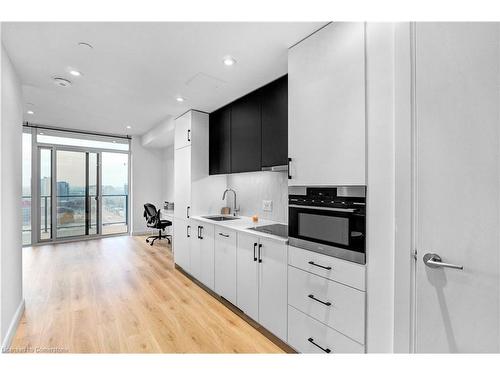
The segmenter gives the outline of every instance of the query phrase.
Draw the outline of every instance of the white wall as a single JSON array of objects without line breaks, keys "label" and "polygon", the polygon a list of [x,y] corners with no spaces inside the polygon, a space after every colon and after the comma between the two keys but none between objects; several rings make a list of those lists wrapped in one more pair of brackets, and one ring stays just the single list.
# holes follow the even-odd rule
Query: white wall
[{"label": "white wall", "polygon": [[0,149],[0,248],[1,280],[0,288],[1,294],[0,338],[3,345],[8,345],[16,327],[17,321],[23,309],[22,276],[21,204],[22,182],[22,120],[23,116],[22,95],[20,81],[8,56],[2,44],[1,49],[1,98]]},{"label": "white wall", "polygon": [[394,61],[395,23],[368,23],[366,30],[366,71],[367,93],[366,99],[367,127],[367,273],[367,352],[393,352],[394,320],[394,195],[395,174],[394,141]]},{"label": "white wall", "polygon": [[132,210],[131,212],[132,234],[143,234],[151,231],[146,227],[145,220],[143,216],[144,209],[143,205],[146,203],[151,203],[155,205],[157,209],[161,208],[164,200],[163,185],[163,178],[164,174],[162,161],[163,157],[162,149],[152,148],[146,148],[142,146],[141,138],[133,136],[131,149],[132,153],[131,158],[131,186],[132,190],[131,201]]},{"label": "white wall", "polygon": [[163,201],[167,201],[171,202],[174,201],[174,145],[163,149],[161,149],[162,157],[162,188],[163,186],[162,197]]},{"label": "white wall", "polygon": [[[249,173],[242,173],[227,175],[227,187],[235,190],[237,194],[237,200],[241,210],[239,214],[245,216],[251,216],[255,214],[262,218],[284,223],[288,222],[287,200],[288,198],[288,182],[286,172],[251,172]],[[262,210],[262,200],[273,200],[273,212],[267,212]],[[228,193],[227,206],[233,208],[233,193]]]}]

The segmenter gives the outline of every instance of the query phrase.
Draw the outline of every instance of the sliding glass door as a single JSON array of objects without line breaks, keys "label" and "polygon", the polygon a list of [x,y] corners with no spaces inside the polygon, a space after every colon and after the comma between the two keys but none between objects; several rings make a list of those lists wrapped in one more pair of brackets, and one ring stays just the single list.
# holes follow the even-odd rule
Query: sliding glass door
[{"label": "sliding glass door", "polygon": [[55,220],[56,224],[56,238],[76,237],[97,234],[97,227],[99,211],[98,206],[99,198],[97,188],[97,177],[98,175],[97,154],[83,151],[75,151],[56,149],[56,158],[55,162],[56,170],[55,198],[56,206]]},{"label": "sliding glass door", "polygon": [[[82,134],[56,130],[31,129],[31,140],[24,145],[27,150],[31,142],[33,183],[24,190],[26,198],[22,208],[25,215],[27,224],[23,227],[23,243],[25,244],[94,237],[103,235],[124,234],[129,233],[129,170],[130,146],[128,138]],[[30,176],[28,168],[24,167],[23,172]],[[33,215],[29,215],[30,201]],[[31,187],[34,193],[32,200],[30,195]]]}]

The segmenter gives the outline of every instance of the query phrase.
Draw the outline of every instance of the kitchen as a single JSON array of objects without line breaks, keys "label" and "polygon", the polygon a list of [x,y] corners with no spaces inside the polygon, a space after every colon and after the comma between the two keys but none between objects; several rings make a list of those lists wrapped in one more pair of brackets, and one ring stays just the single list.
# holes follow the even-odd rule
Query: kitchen
[{"label": "kitchen", "polygon": [[[119,120],[104,131],[80,128],[86,119],[65,130],[100,137],[121,137],[128,160],[120,166],[128,171],[121,188],[127,191],[125,209],[115,214],[125,216],[127,233],[91,237],[57,242],[35,241],[22,252],[32,267],[39,254],[66,253],[73,246],[79,249],[75,257],[94,279],[71,272],[69,281],[51,281],[65,297],[65,284],[77,288],[68,294],[70,322],[64,334],[54,329],[50,312],[42,319],[48,326],[33,324],[30,303],[43,300],[32,286],[25,297],[20,293],[4,342],[21,345],[39,335],[64,341],[75,334],[80,321],[71,314],[96,315],[98,334],[83,333],[90,343],[96,335],[103,343],[82,346],[84,352],[107,348],[106,332],[119,338],[110,352],[247,352],[265,353],[268,347],[284,352],[321,354],[499,352],[500,338],[499,299],[498,214],[498,121],[500,28],[497,23],[331,22],[277,24],[106,24],[94,25],[94,38],[112,51],[73,42],[71,55],[83,56],[89,67],[69,84],[61,90],[60,81],[43,92],[31,80],[53,78],[35,64],[26,62],[36,44],[36,29],[49,40],[58,33],[70,39],[82,32],[73,25],[37,25],[7,24],[1,34],[12,61],[12,72],[19,69],[24,92],[22,102],[24,125],[35,139],[32,168],[36,172],[40,150],[50,148],[38,141],[42,131],[64,131],[53,125],[75,107],[58,105],[70,97],[84,104],[90,90],[103,91],[96,83],[105,82],[104,73],[110,73],[116,86],[128,76],[130,85],[148,88],[148,97],[128,96],[133,90],[120,85],[128,101],[109,106],[128,119],[135,110],[144,116],[144,108],[165,107],[142,123]],[[152,56],[168,36],[170,46],[183,41],[187,34],[201,46],[213,35],[219,36],[210,49],[184,47],[190,53],[163,52],[173,71],[191,67],[164,101],[166,78],[144,73],[140,82],[130,70],[158,72],[164,63],[160,57],[145,70],[142,55]],[[106,56],[111,67],[118,52],[127,54],[132,62],[115,70],[95,69],[95,61]],[[159,209],[163,201],[169,202],[158,214],[169,237],[161,236],[163,228],[153,227],[143,206],[151,202]],[[254,33],[261,50],[253,54],[236,42],[233,33],[248,36]],[[111,43],[122,33],[138,38],[135,47]],[[90,123],[97,127],[109,121],[97,109]],[[89,198],[89,159],[95,148],[88,149],[85,194]],[[180,337],[195,315],[202,316],[186,337]],[[35,123],[48,107],[57,115]],[[73,308],[82,304],[79,291],[91,301],[85,309]],[[203,331],[205,318],[222,324]],[[66,297],[57,299],[54,311],[63,310]],[[44,211],[34,198],[32,205],[37,216]],[[38,65],[46,69],[48,57],[42,56]],[[253,333],[263,345],[252,347]],[[478,118],[484,131],[474,131]],[[144,235],[160,233],[153,242]],[[58,265],[73,264],[63,257]]]}]

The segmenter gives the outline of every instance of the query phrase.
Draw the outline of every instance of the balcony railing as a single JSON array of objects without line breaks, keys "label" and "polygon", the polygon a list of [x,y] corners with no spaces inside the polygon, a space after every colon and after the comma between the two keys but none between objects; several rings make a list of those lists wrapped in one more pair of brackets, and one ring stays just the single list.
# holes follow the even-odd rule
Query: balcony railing
[{"label": "balcony railing", "polygon": [[[127,231],[128,225],[128,194],[101,194],[102,216],[101,220],[104,234],[113,233],[122,233]],[[57,217],[56,230],[74,230],[86,227],[85,216],[85,195],[57,195]],[[52,199],[50,195],[42,195],[40,198],[40,207],[41,211],[40,224],[40,232],[46,235],[41,238],[50,238],[51,224],[52,221],[50,216],[52,205]],[[31,195],[22,196],[23,218],[23,243],[29,243],[28,235],[31,230]],[[97,195],[90,195],[90,210],[91,218],[90,229],[95,228],[97,224],[96,220],[97,218],[93,204]],[[118,226],[123,224],[123,228],[111,229],[106,230],[105,227]]]}]

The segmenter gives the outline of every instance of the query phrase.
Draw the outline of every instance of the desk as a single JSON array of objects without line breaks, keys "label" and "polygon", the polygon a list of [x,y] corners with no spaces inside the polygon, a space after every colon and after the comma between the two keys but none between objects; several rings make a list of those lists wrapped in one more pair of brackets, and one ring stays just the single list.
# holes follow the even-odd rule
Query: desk
[{"label": "desk", "polygon": [[166,228],[166,232],[173,237],[173,229],[172,231],[174,219],[174,210],[166,210],[162,208],[160,214],[160,219],[169,221],[173,224],[172,225]]}]

